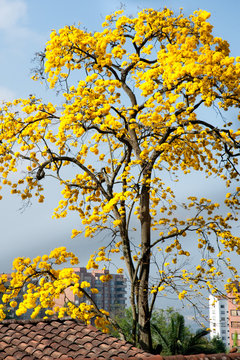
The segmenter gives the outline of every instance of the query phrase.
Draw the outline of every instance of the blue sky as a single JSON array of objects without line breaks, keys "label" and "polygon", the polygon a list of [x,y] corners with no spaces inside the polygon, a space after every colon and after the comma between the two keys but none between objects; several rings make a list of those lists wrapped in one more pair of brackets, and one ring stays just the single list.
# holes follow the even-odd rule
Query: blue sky
[{"label": "blue sky", "polygon": [[[0,100],[5,100],[17,97],[25,97],[33,93],[46,99],[52,96],[49,90],[37,83],[31,80],[31,68],[35,67],[32,61],[35,53],[44,49],[45,43],[48,39],[51,29],[58,29],[66,25],[76,24],[80,23],[91,31],[99,30],[106,15],[120,8],[120,1],[96,0],[71,0],[67,1],[59,0],[0,0],[0,44],[1,48],[0,59]],[[94,242],[86,244],[84,239],[70,240],[71,229],[77,227],[79,219],[73,215],[67,219],[51,220],[52,210],[57,204],[60,197],[59,189],[55,183],[49,183],[47,192],[49,195],[44,204],[35,203],[23,210],[21,200],[4,192],[4,197],[0,204],[0,225],[1,229],[0,244],[1,249],[0,258],[0,272],[7,272],[11,270],[12,259],[17,256],[34,256],[41,254],[48,253],[53,247],[65,245],[70,249],[75,251],[79,256],[82,266],[86,265],[88,256],[96,246]],[[196,1],[188,0],[128,0],[124,2],[126,6],[126,12],[133,15],[142,8],[151,7],[157,9],[166,6],[177,11],[182,6],[184,14],[188,15],[197,9],[204,9],[212,13],[211,22],[214,26],[214,34],[229,41],[233,56],[240,55],[239,37],[240,31],[239,15],[240,11],[240,2],[235,0],[222,1],[218,0],[200,0]],[[209,193],[217,197],[218,193],[211,186]],[[97,244],[101,246],[101,237]]]}]

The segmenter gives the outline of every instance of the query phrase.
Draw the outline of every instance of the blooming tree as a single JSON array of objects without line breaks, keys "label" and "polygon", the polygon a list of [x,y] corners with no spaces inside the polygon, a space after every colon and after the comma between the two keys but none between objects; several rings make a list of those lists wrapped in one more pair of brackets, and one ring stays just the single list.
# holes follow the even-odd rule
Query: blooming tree
[{"label": "blooming tree", "polygon": [[[215,280],[224,274],[218,264],[225,263],[233,275],[227,286],[230,291],[239,277],[226,253],[240,250],[240,239],[231,232],[232,221],[237,220],[240,187],[233,186],[239,178],[238,163],[240,130],[234,131],[235,126],[221,119],[199,118],[199,109],[213,107],[222,111],[240,107],[240,58],[231,58],[228,43],[212,34],[212,25],[207,21],[211,14],[200,10],[185,18],[182,13],[176,15],[166,8],[161,11],[146,8],[135,17],[126,17],[121,10],[106,17],[102,32],[92,33],[74,26],[67,26],[57,32],[53,30],[44,52],[38,55],[42,66],[33,79],[46,78],[51,88],[59,91],[62,101],[57,105],[46,103],[32,95],[27,99],[18,99],[3,104],[0,117],[0,168],[2,184],[10,186],[12,194],[19,194],[25,201],[35,196],[41,204],[44,200],[43,190],[48,184],[46,176],[50,175],[61,184],[63,197],[54,211],[54,218],[65,217],[71,210],[78,213],[82,223],[81,227],[73,230],[72,237],[81,236],[92,239],[99,231],[108,233],[109,243],[91,256],[87,268],[96,268],[110,263],[110,258],[118,253],[125,264],[118,272],[125,270],[130,283],[130,300],[133,313],[133,338],[145,349],[152,349],[150,321],[156,297],[168,291],[174,291],[180,299],[187,298],[191,301],[191,295],[200,292],[203,286],[214,292],[218,291]],[[79,282],[78,276],[70,269],[58,270],[54,267],[70,258],[73,265],[77,263],[77,256],[61,248],[34,260],[19,258],[15,260],[11,284],[7,287],[6,278],[2,278],[1,291],[5,292],[3,300],[16,307],[14,298],[24,284],[28,283],[28,289],[15,313],[20,314],[32,308],[34,318],[42,308],[47,308],[46,315],[52,315],[54,300],[69,286],[78,297],[85,295],[91,302],[90,284]],[[179,175],[193,172],[204,172],[207,177],[216,177],[226,185],[226,192],[223,196],[227,212],[209,199],[189,194],[182,205],[178,201],[168,174],[175,180],[182,179]],[[105,329],[110,317],[92,301],[90,306],[83,302],[79,306],[69,301],[65,307],[53,309],[60,317],[66,314],[88,321],[95,316],[97,325]],[[182,267],[191,258],[188,241],[195,245],[201,257],[195,268]],[[102,277],[102,281],[108,281],[111,275]]]}]

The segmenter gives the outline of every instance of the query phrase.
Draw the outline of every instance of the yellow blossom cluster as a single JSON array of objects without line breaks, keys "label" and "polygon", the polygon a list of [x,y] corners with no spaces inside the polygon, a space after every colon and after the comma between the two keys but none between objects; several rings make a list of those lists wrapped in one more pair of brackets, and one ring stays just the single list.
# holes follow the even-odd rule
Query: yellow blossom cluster
[{"label": "yellow blossom cluster", "polygon": [[[66,251],[66,247],[57,248],[48,255],[38,256],[32,260],[29,258],[18,258],[14,260],[13,267],[13,271],[11,275],[11,279],[7,279],[7,275],[2,275],[1,280],[4,285],[0,292],[5,292],[2,297],[3,304],[0,308],[0,319],[4,319],[6,315],[5,308],[7,305],[14,309],[17,317],[27,312],[27,310],[32,310],[31,318],[37,317],[41,310],[45,310],[46,317],[56,315],[61,318],[66,315],[80,319],[89,324],[92,318],[95,320],[97,326],[107,332],[109,323],[106,317],[101,320],[101,314],[106,315],[103,311],[95,308],[94,305],[90,305],[83,301],[78,305],[68,300],[66,290],[70,289],[72,293],[80,298],[87,294],[90,299],[90,293],[94,294],[98,294],[98,289],[94,288],[86,281],[80,281],[80,276],[75,273],[73,268],[66,268],[57,270],[53,268],[53,265],[60,265],[70,260],[74,264],[78,263],[75,255]],[[57,299],[64,295],[66,299],[66,305],[61,307],[55,305]],[[19,304],[15,299],[19,294],[21,290],[26,285],[27,289],[23,295],[23,299]],[[89,293],[84,289],[89,289]]]},{"label": "yellow blossom cluster", "polygon": [[[40,75],[48,81],[50,88],[57,89],[61,85],[61,107],[32,96],[3,103],[0,112],[0,175],[3,187],[9,187],[12,193],[27,201],[35,195],[41,204],[45,200],[44,186],[49,175],[61,185],[61,198],[53,213],[54,218],[65,218],[71,210],[79,215],[79,228],[73,229],[72,238],[82,236],[93,239],[100,232],[111,232],[112,238],[108,247],[104,243],[89,259],[86,269],[97,269],[100,263],[109,265],[116,253],[124,260],[132,286],[132,303],[136,304],[141,296],[147,301],[148,292],[155,299],[156,294],[173,288],[180,300],[187,298],[194,284],[198,295],[203,285],[215,293],[215,281],[224,275],[218,265],[223,259],[236,282],[237,270],[225,259],[225,255],[234,251],[240,255],[240,238],[232,232],[232,222],[237,221],[240,207],[240,188],[233,184],[239,180],[239,157],[240,131],[236,125],[218,118],[199,119],[199,109],[213,107],[221,111],[240,108],[240,57],[233,58],[227,41],[213,35],[212,26],[209,22],[210,14],[200,9],[188,17],[165,8],[159,11],[150,8],[141,10],[135,17],[125,15],[121,10],[106,17],[101,31],[93,33],[75,26],[69,26],[52,31],[43,56],[45,61]],[[19,314],[33,308],[33,317],[37,316],[42,307],[52,309],[54,297],[61,295],[68,286],[80,297],[90,288],[88,283],[79,284],[79,280],[71,270],[54,270],[52,266],[69,262],[73,265],[78,263],[77,257],[60,247],[47,255],[31,260],[27,258],[16,258],[10,287],[6,288],[4,277],[0,282],[0,290],[4,292],[3,301],[16,306],[14,300],[23,284],[29,285],[24,300],[15,311]],[[205,197],[198,197],[187,192],[187,200],[178,202],[173,183],[182,181],[185,189],[184,176],[192,172],[202,172],[206,178],[214,177],[226,185],[224,197],[227,212],[218,204]],[[67,301],[66,306],[55,311],[60,317],[66,314],[89,321],[95,312],[94,308],[83,305],[79,308]],[[187,242],[188,236],[202,257],[193,271],[182,270],[192,255]],[[155,267],[159,279],[150,284],[143,274],[149,274],[151,265]],[[38,270],[42,277],[39,284],[30,283]],[[98,324],[104,326],[106,320],[99,315]],[[100,278],[104,283],[112,277],[108,274]],[[123,273],[123,266],[116,272]]]}]

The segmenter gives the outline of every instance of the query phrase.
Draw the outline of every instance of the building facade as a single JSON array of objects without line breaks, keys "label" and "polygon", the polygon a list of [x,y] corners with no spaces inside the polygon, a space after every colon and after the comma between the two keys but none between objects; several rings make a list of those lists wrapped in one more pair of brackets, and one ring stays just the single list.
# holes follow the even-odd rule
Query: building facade
[{"label": "building facade", "polygon": [[[80,276],[80,282],[85,281],[91,284],[91,288],[97,288],[99,292],[96,294],[91,294],[91,296],[95,302],[99,309],[103,309],[109,312],[113,316],[120,315],[126,307],[126,296],[127,292],[126,287],[126,280],[122,274],[111,274],[112,278],[108,281],[103,283],[100,279],[101,276],[109,274],[109,270],[93,270],[92,272],[88,272],[85,267],[79,267],[73,269],[76,274]],[[61,294],[59,298],[55,300],[55,306],[59,306],[61,307],[65,305],[66,298],[71,301],[78,305],[82,302],[88,302],[90,301],[83,297],[81,298],[73,294],[72,290],[69,288],[65,290],[65,294]],[[7,318],[15,318],[15,309],[8,306],[6,308]],[[23,300],[23,295],[27,290],[27,285],[24,285],[24,287],[15,300],[16,300],[18,304]],[[28,310],[26,313],[16,318],[22,319],[29,319],[32,312],[32,310]],[[37,317],[41,318],[45,316],[45,309],[42,309]],[[9,282],[11,278],[11,274],[7,274]],[[1,304],[1,297],[0,302]]]},{"label": "building facade", "polygon": [[[80,282],[85,281],[91,284],[91,288],[97,288],[99,292],[96,294],[91,294],[92,299],[94,300],[99,309],[103,309],[109,312],[113,316],[121,314],[126,307],[126,280],[122,274],[111,274],[112,278],[108,282],[103,282],[100,280],[100,276],[109,274],[109,270],[92,270],[92,272],[88,272],[85,267],[79,267],[73,269],[76,274],[80,277]],[[82,302],[90,302],[84,297],[80,298],[72,293],[70,288],[64,292],[68,299],[78,305]],[[56,299],[56,306],[64,306],[65,296],[63,295],[58,299]]]},{"label": "building facade", "polygon": [[232,295],[234,294],[229,294],[228,296],[228,300],[229,320],[229,324],[230,342],[230,346],[240,346],[240,311],[239,302],[237,305],[236,301],[236,297]]},{"label": "building facade", "polygon": [[240,347],[240,307],[236,300],[236,294],[230,293],[225,297],[215,297],[211,295],[209,297],[209,304],[210,326],[210,337],[219,336],[223,341],[228,348],[234,347],[236,346]]},{"label": "building facade", "polygon": [[[4,311],[6,316],[6,320],[10,319],[14,319],[25,320],[30,319],[32,313],[32,309],[28,309],[26,312],[21,315],[16,315],[15,311],[18,307],[19,304],[23,301],[23,297],[25,293],[26,293],[28,289],[27,284],[26,283],[18,294],[14,299],[15,300],[17,304],[16,308],[12,307],[8,304],[3,303],[2,298],[3,293],[2,295],[1,293],[0,300],[0,304],[4,304]],[[45,310],[47,309],[41,309],[38,315],[38,318],[43,318],[45,315]],[[11,273],[7,273],[7,281],[6,285],[9,285],[10,280],[11,282],[12,277]],[[37,284],[37,280],[33,278],[32,282],[33,284]]]},{"label": "building facade", "polygon": [[228,298],[224,297],[210,295],[209,298],[209,307],[210,329],[210,337],[211,339],[216,336],[219,336],[222,340],[228,349],[231,345],[230,339],[229,322],[229,321]]}]

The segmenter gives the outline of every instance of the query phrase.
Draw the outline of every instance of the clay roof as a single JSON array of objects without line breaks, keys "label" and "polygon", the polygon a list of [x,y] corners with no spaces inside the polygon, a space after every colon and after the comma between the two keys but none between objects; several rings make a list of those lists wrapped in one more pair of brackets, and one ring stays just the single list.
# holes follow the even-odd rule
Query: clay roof
[{"label": "clay roof", "polygon": [[152,355],[137,348],[131,344],[103,333],[92,326],[87,326],[76,320],[72,319],[57,319],[53,320],[6,320],[0,323],[0,359],[13,360],[31,360],[40,359],[45,360],[56,359],[77,360],[89,358],[101,360],[102,359],[111,359],[115,360],[122,359],[135,359],[139,360],[144,359],[152,360]]},{"label": "clay roof", "polygon": [[112,360],[200,360],[240,360],[240,353],[225,354],[207,355],[202,354],[185,356],[181,355],[163,357],[159,355],[152,355],[142,350],[135,347],[131,344],[108,335],[104,334],[92,326],[87,326],[74,319],[55,319],[53,320],[7,320],[0,323],[0,360],[35,360],[39,359],[46,360],[58,359],[73,360],[85,360],[83,359],[101,360],[105,359]]},{"label": "clay roof", "polygon": [[[231,353],[227,354],[208,354],[188,355],[181,355],[167,356],[163,357],[159,356],[161,359],[162,360],[239,360],[240,358],[240,353]],[[157,358],[153,358],[155,359],[157,360]]]}]

